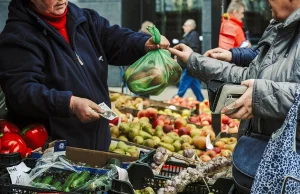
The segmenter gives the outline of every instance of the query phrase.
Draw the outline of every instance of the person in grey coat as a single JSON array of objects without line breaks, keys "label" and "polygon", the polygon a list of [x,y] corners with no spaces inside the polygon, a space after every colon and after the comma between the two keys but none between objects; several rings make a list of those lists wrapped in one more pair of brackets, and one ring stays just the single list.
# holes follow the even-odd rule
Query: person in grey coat
[{"label": "person in grey coat", "polygon": [[[248,87],[247,91],[234,103],[228,107],[239,109],[235,113],[227,115],[232,118],[242,119],[239,131],[240,136],[249,125],[250,120],[253,132],[270,136],[276,130],[280,128],[293,102],[297,83],[300,83],[300,58],[299,41],[300,36],[299,31],[300,27],[300,0],[285,0],[281,1],[277,0],[269,0],[273,18],[258,44],[260,51],[258,55],[249,65],[249,67],[240,67],[231,63],[210,58],[194,52],[188,46],[181,44],[169,49],[171,53],[176,55],[186,63],[186,69],[190,75],[207,83],[211,80],[219,80],[229,82],[240,83]],[[299,125],[297,131],[297,151],[300,147]],[[228,110],[226,107],[221,112],[226,114]]]}]

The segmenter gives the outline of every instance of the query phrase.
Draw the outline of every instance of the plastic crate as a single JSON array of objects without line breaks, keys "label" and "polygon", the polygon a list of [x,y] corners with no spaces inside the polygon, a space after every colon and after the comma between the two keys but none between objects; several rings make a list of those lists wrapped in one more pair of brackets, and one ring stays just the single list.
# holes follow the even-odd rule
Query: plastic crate
[{"label": "plastic crate", "polygon": [[[32,194],[41,193],[39,194],[46,193],[66,193],[66,192],[57,191],[57,190],[44,189],[26,186],[17,185],[11,184],[11,180],[9,175],[10,174],[6,173],[1,176],[0,177],[0,194]],[[23,161],[28,167],[33,168],[35,167],[37,160],[35,159],[29,158],[27,158],[24,160]],[[103,192],[99,191],[92,192],[88,191],[80,193],[83,194],[103,194]],[[69,192],[67,193],[73,194],[79,194],[76,192]],[[124,185],[124,183],[121,184]],[[117,188],[120,189],[120,187]]]},{"label": "plastic crate", "polygon": [[[129,178],[131,183],[132,183],[134,189],[142,189],[146,187],[151,187],[156,191],[160,188],[164,187],[165,184],[167,180],[170,180],[170,177],[168,177],[157,175],[153,175],[153,173],[151,169],[147,164],[138,163],[134,163],[129,166],[128,171]],[[212,192],[215,194],[228,194],[233,187],[233,180],[229,178],[220,178],[212,185],[204,185],[206,184],[201,182],[195,183],[193,183],[187,186],[184,191],[179,194],[206,194],[210,192]],[[122,191],[121,193],[131,194],[130,192],[126,192]]]},{"label": "plastic crate", "polygon": [[7,167],[14,166],[20,163],[22,159],[21,160],[21,156],[19,152],[14,152],[16,153],[6,154],[0,154],[0,169],[6,168]]},{"label": "plastic crate", "polygon": [[[176,176],[180,172],[188,167],[195,167],[195,165],[189,165],[183,162],[169,161],[167,161],[161,170],[160,175],[167,179],[169,179],[174,176]],[[146,164],[150,166],[150,165],[153,161],[153,157],[156,151],[157,150],[153,150],[148,153],[144,153],[140,154],[140,159],[136,162],[139,163]]]}]

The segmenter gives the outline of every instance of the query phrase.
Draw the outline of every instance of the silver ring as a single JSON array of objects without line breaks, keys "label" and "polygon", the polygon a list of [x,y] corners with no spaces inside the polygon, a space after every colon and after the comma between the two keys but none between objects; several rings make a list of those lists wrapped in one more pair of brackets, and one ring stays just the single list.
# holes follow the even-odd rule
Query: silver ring
[{"label": "silver ring", "polygon": [[[231,98],[227,98],[224,103],[224,105],[228,110],[232,110],[237,108],[237,105],[235,99],[234,101],[229,103],[228,105],[227,102],[229,99],[233,99]],[[234,107],[230,108],[228,106],[229,104],[233,103],[234,103]]]}]

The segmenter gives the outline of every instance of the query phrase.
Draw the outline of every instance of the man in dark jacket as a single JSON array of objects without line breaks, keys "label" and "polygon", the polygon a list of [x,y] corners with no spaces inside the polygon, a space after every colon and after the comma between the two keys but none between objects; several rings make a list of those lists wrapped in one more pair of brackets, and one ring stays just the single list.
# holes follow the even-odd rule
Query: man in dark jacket
[{"label": "man in dark jacket", "polygon": [[169,43],[163,35],[161,45],[155,45],[149,35],[134,32],[116,25],[111,26],[108,21],[93,10],[79,8],[66,0],[43,1],[39,0],[12,0],[9,5],[9,16],[5,27],[0,36],[0,81],[2,89],[5,93],[8,110],[7,118],[20,127],[37,122],[44,124],[47,128],[53,139],[65,139],[70,146],[99,150],[108,150],[111,138],[108,120],[99,116],[102,111],[97,105],[103,102],[110,106],[109,93],[107,83],[108,64],[117,65],[127,65],[131,64],[150,50],[159,48],[168,48]]},{"label": "man in dark jacket", "polygon": [[[186,92],[188,88],[191,88],[196,97],[198,101],[203,101],[204,99],[203,95],[201,91],[201,84],[199,80],[191,77],[188,74],[187,76],[187,72],[184,68],[182,75],[179,85],[178,92],[177,96],[178,95],[179,97],[183,97]],[[196,28],[196,24],[194,20],[193,19],[189,19],[184,23],[183,27],[184,33],[183,40],[182,38],[181,43],[188,45],[189,47],[193,49],[193,51],[199,53],[200,51],[200,47],[201,43],[199,39],[199,35],[195,29]],[[182,61],[178,59],[178,63],[183,67],[184,66]]]}]

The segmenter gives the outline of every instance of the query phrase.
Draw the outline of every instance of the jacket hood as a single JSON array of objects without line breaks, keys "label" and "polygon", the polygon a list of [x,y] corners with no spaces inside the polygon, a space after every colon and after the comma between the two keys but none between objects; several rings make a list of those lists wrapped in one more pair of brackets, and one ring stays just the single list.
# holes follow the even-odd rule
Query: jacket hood
[{"label": "jacket hood", "polygon": [[[24,22],[36,25],[39,20],[41,20],[39,17],[33,10],[29,4],[29,0],[11,0],[11,1],[8,8],[9,11],[7,23],[16,21],[19,22]],[[76,6],[75,4],[68,2],[68,15],[71,19],[75,21],[75,22],[79,20],[81,21],[85,19],[84,13],[83,10]]]}]

